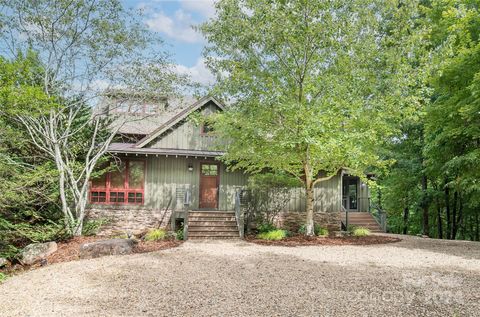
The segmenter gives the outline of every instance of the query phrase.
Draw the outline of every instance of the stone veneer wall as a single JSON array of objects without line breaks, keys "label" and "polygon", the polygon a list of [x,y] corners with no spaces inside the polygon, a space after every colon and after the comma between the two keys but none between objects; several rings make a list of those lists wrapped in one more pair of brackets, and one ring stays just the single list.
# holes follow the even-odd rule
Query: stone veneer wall
[{"label": "stone veneer wall", "polygon": [[[275,220],[275,224],[277,227],[286,229],[295,232],[305,223],[306,213],[302,212],[283,212],[278,215]],[[341,212],[315,212],[314,215],[314,223],[326,228],[330,231],[336,231],[340,230],[341,226]]]},{"label": "stone veneer wall", "polygon": [[94,208],[89,208],[88,219],[105,219],[108,223],[103,226],[100,230],[99,235],[110,236],[118,234],[123,234],[127,233],[136,235],[144,232],[149,229],[154,228],[170,229],[170,223],[172,211],[168,210],[142,209],[117,209],[110,207]]}]

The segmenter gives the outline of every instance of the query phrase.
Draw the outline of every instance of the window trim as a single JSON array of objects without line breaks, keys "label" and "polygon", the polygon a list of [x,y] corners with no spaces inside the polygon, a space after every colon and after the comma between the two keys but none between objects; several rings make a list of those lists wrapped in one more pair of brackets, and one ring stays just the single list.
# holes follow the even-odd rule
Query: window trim
[{"label": "window trim", "polygon": [[[124,187],[119,189],[110,187],[111,176],[111,172],[106,172],[105,183],[104,187],[93,186],[93,183],[90,181],[89,197],[88,200],[90,204],[109,205],[144,205],[145,201],[145,190],[146,168],[147,164],[146,160],[136,159],[132,159],[126,158],[121,161],[125,163],[124,182]],[[129,188],[129,178],[130,162],[143,162],[143,188]],[[105,201],[93,201],[93,193],[97,193],[98,197],[100,197],[100,193],[105,193]],[[111,199],[112,193],[116,195],[123,194],[123,201],[110,201]],[[134,194],[133,202],[129,202],[129,194]],[[137,194],[141,194],[140,201],[137,202]]]}]

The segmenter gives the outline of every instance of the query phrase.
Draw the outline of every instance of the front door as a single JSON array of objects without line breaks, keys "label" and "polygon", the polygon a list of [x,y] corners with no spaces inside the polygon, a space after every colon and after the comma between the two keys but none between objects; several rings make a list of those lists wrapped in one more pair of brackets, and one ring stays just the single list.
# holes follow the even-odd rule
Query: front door
[{"label": "front door", "polygon": [[343,207],[349,211],[357,211],[358,209],[358,178],[356,177],[344,177],[343,179],[342,198]]},{"label": "front door", "polygon": [[215,163],[201,163],[200,173],[200,177],[199,208],[218,208],[219,169],[219,165]]}]

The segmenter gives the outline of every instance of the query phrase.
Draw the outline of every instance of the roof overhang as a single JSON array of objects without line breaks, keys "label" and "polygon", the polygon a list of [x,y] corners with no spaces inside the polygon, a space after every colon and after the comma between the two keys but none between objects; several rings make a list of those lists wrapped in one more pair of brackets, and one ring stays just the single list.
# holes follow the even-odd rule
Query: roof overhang
[{"label": "roof overhang", "polygon": [[109,153],[131,155],[138,156],[142,155],[147,156],[153,155],[154,156],[165,156],[167,157],[172,156],[176,157],[180,156],[183,157],[206,158],[213,158],[222,156],[226,152],[218,151],[189,150],[185,149],[170,149],[148,148],[137,148],[133,147],[133,144],[123,143],[112,143],[108,150]]}]

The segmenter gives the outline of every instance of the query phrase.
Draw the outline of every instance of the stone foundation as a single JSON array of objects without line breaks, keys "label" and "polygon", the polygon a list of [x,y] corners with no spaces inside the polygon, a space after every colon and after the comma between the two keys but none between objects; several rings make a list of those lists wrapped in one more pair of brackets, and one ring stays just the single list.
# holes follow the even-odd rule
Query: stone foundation
[{"label": "stone foundation", "polygon": [[88,214],[88,219],[105,219],[108,223],[102,226],[98,235],[108,236],[112,236],[120,234],[130,234],[137,235],[143,233],[148,229],[155,228],[170,229],[170,223],[172,211],[168,210],[140,209],[118,209],[104,207],[106,208],[90,208]]},{"label": "stone foundation", "polygon": [[[297,232],[300,227],[305,223],[306,214],[303,212],[284,212],[279,214],[276,218],[274,222],[277,227],[286,229],[293,232]],[[314,222],[322,227],[326,228],[330,231],[336,231],[340,230],[341,226],[341,214],[338,212],[315,212],[314,215]]]}]

